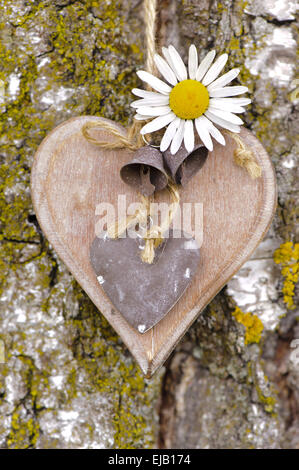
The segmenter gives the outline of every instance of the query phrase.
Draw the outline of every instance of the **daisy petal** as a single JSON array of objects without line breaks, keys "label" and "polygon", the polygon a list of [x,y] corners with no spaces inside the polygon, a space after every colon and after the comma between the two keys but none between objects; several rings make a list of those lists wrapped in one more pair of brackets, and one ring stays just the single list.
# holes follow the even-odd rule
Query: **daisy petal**
[{"label": "daisy petal", "polygon": [[159,71],[165,80],[171,84],[175,86],[177,84],[177,80],[175,75],[173,71],[168,64],[160,55],[156,54],[155,53],[154,60],[156,65]]},{"label": "daisy petal", "polygon": [[245,112],[245,108],[242,107],[238,105],[229,103],[226,103],[225,98],[211,98],[209,102],[209,108],[213,108],[225,111],[236,113],[241,113]]},{"label": "daisy petal", "polygon": [[201,117],[195,119],[195,126],[199,136],[205,146],[209,151],[213,151],[213,144],[209,133],[209,129],[205,119],[201,119],[203,118],[203,116],[199,116]]},{"label": "daisy petal", "polygon": [[144,115],[137,113],[136,115],[135,113],[134,119],[137,120],[148,120],[152,118],[149,116]]},{"label": "daisy petal", "polygon": [[239,117],[234,114],[227,111],[220,110],[216,108],[210,109],[210,107],[209,106],[208,110],[218,117],[233,124],[240,125],[244,124],[243,123],[243,122],[240,117]]},{"label": "daisy petal", "polygon": [[162,47],[162,52],[168,64],[173,71],[174,73],[175,71],[168,48],[166,47]]},{"label": "daisy petal", "polygon": [[132,91],[133,94],[139,97],[145,97],[146,95],[146,93],[151,93],[144,90],[137,88],[133,88]]},{"label": "daisy petal", "polygon": [[208,85],[214,80],[215,80],[221,71],[224,67],[228,59],[228,54],[222,54],[215,62],[211,67],[207,73],[202,81],[203,85],[207,86]]},{"label": "daisy petal", "polygon": [[184,143],[185,147],[188,152],[192,152],[194,148],[194,136],[193,121],[191,120],[187,120],[185,121],[184,138]]},{"label": "daisy petal", "polygon": [[150,85],[152,88],[165,95],[169,94],[171,92],[172,88],[164,82],[151,74],[145,71],[139,70],[141,71],[137,71],[137,74],[140,79]]},{"label": "daisy petal", "polygon": [[176,118],[175,114],[171,112],[171,113],[161,116],[159,116],[150,122],[145,125],[141,130],[140,132],[142,135],[156,131],[161,129],[166,126]]},{"label": "daisy petal", "polygon": [[144,115],[150,116],[152,117],[157,116],[161,116],[170,113],[171,111],[170,107],[168,106],[150,107],[152,106],[143,106],[137,109],[138,113],[139,111]]},{"label": "daisy petal", "polygon": [[183,61],[180,55],[174,47],[174,46],[170,45],[168,49],[175,73],[177,77],[180,81],[186,80],[188,78],[187,75],[187,70]]},{"label": "daisy petal", "polygon": [[214,50],[208,53],[201,62],[197,70],[196,75],[196,80],[201,81],[201,80],[206,73],[213,61],[215,57],[216,53]]},{"label": "daisy petal", "polygon": [[232,132],[238,133],[240,132],[240,128],[239,126],[225,120],[215,115],[214,113],[207,110],[204,115],[214,123],[219,126],[229,130]]},{"label": "daisy petal", "polygon": [[208,91],[212,90],[213,89],[223,87],[229,83],[235,78],[237,77],[240,71],[240,69],[236,68],[234,68],[211,83],[210,84],[208,87]]},{"label": "daisy petal", "polygon": [[173,155],[177,152],[180,147],[183,140],[184,135],[185,121],[186,120],[180,120],[180,122],[175,134],[173,138],[170,150],[171,154]]},{"label": "daisy petal", "polygon": [[250,101],[252,100],[246,98],[242,99],[226,98],[210,98],[209,103],[211,105],[220,109],[227,110],[227,111],[236,112],[229,108],[237,107],[243,110],[246,109],[242,107],[252,102]]},{"label": "daisy petal", "polygon": [[170,145],[173,138],[175,134],[180,122],[180,118],[177,117],[176,119],[169,124],[164,134],[160,144],[160,151],[163,152],[167,150]]},{"label": "daisy petal", "polygon": [[198,66],[198,57],[197,50],[194,44],[192,44],[189,49],[189,57],[188,64],[189,78],[191,79],[195,79]]},{"label": "daisy petal", "polygon": [[161,95],[156,98],[145,98],[138,100],[134,101],[129,105],[134,108],[138,108],[144,106],[164,106],[169,104],[169,97],[165,95]]},{"label": "daisy petal", "polygon": [[165,98],[165,95],[161,94],[161,93],[144,90],[142,89],[134,88],[133,90],[132,88],[132,93],[137,96],[143,98],[153,99],[158,98]]},{"label": "daisy petal", "polygon": [[237,95],[245,93],[248,91],[248,88],[244,86],[228,86],[230,87],[216,88],[214,89],[209,93],[210,97],[228,97]]},{"label": "daisy petal", "polygon": [[223,100],[228,103],[233,104],[240,106],[245,106],[251,103],[252,100],[248,98],[231,98],[227,97],[229,98],[219,98],[219,100]]},{"label": "daisy petal", "polygon": [[210,120],[203,115],[201,118],[202,122],[204,121],[209,131],[210,135],[222,145],[225,145],[225,140],[223,136],[220,132],[213,124]]}]

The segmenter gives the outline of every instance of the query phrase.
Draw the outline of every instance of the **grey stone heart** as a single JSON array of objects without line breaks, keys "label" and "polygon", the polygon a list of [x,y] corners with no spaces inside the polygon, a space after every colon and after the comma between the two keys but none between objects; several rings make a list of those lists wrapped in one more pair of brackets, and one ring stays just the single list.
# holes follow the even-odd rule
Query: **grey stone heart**
[{"label": "grey stone heart", "polygon": [[169,236],[156,251],[155,259],[152,265],[141,261],[139,239],[128,238],[111,239],[105,236],[95,238],[90,249],[90,259],[99,283],[115,307],[133,327],[141,333],[145,332],[156,324],[169,312],[185,291],[197,270],[199,259],[199,248],[196,241],[192,237],[177,231],[169,230]]}]

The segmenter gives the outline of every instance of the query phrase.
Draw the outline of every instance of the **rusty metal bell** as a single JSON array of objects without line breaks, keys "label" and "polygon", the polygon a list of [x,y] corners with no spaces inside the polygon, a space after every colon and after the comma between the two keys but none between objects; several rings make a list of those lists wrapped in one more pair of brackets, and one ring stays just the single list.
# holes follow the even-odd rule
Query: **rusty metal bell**
[{"label": "rusty metal bell", "polygon": [[192,152],[188,152],[183,144],[179,149],[176,154],[172,155],[169,149],[163,153],[163,155],[165,166],[169,171],[172,177],[176,184],[181,184],[182,186],[186,186],[190,179],[201,169],[205,162],[207,158],[208,154],[208,150],[205,146],[200,143],[195,143],[195,146]]},{"label": "rusty metal bell", "polygon": [[152,195],[155,191],[164,189],[167,185],[168,177],[164,167],[162,153],[157,149],[148,145],[147,145],[134,152],[134,158],[128,163],[123,166],[120,171],[120,176],[125,183],[133,187],[144,195],[148,196]]}]

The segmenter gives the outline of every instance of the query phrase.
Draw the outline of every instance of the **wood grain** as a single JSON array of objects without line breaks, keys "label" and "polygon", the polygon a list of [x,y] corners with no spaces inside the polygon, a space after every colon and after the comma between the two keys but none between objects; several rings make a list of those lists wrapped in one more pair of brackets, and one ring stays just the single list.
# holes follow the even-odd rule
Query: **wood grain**
[{"label": "wood grain", "polygon": [[[123,183],[119,176],[119,169],[133,157],[130,150],[104,150],[87,142],[81,134],[82,125],[91,119],[99,121],[103,118],[85,116],[70,119],[53,130],[42,142],[36,153],[32,170],[31,185],[32,196],[36,214],[43,231],[63,261],[85,291],[121,337],[137,361],[145,375],[149,377],[162,365],[180,339],[199,314],[217,293],[240,268],[263,238],[270,225],[276,207],[276,181],[270,158],[258,140],[247,129],[242,129],[241,136],[247,145],[251,147],[262,170],[262,177],[253,181],[245,170],[235,165],[232,154],[235,142],[226,135],[226,147],[216,144],[202,169],[181,192],[181,204],[201,202],[203,206],[203,239],[200,265],[197,274],[181,299],[159,324],[144,334],[140,334],[129,325],[111,303],[98,283],[89,260],[89,249],[95,234],[95,225],[99,217],[95,215],[95,207],[101,202],[110,202],[116,206],[118,194],[126,194],[128,206],[131,202],[140,202],[136,191]],[[103,131],[94,131],[105,140],[114,139]],[[168,198],[164,190],[159,198]]]}]

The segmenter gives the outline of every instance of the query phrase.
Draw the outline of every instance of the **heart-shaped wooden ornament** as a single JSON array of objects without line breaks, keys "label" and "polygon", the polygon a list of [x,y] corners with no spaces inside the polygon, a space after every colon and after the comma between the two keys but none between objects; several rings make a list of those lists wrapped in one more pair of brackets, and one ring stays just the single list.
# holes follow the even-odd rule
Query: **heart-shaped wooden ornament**
[{"label": "heart-shaped wooden ornament", "polygon": [[[181,203],[203,203],[203,241],[200,251],[200,262],[194,278],[180,299],[158,324],[143,334],[131,326],[110,301],[99,282],[90,261],[90,248],[95,236],[95,225],[97,221],[96,206],[102,202],[110,202],[116,208],[119,194],[126,195],[127,203],[139,202],[138,193],[123,182],[119,174],[120,168],[132,159],[132,151],[126,149],[108,150],[100,148],[86,141],[81,132],[82,126],[90,120],[101,122],[104,118],[86,116],[70,119],[53,130],[42,142],[36,153],[32,170],[31,187],[35,211],[43,231],[58,254],[85,291],[121,337],[139,364],[144,374],[149,377],[162,365],[185,332],[204,308],[250,256],[269,228],[276,207],[276,180],[270,159],[263,147],[250,131],[242,128],[240,136],[248,147],[252,149],[262,170],[262,178],[252,179],[245,170],[234,164],[233,153],[236,143],[226,135],[226,147],[215,144],[214,151],[210,153],[204,166],[180,193]],[[113,137],[106,130],[94,130],[96,138],[107,141],[113,141]],[[167,200],[165,189],[156,198]],[[119,125],[119,129],[125,134],[125,129]],[[130,275],[124,271],[123,276]]]}]

